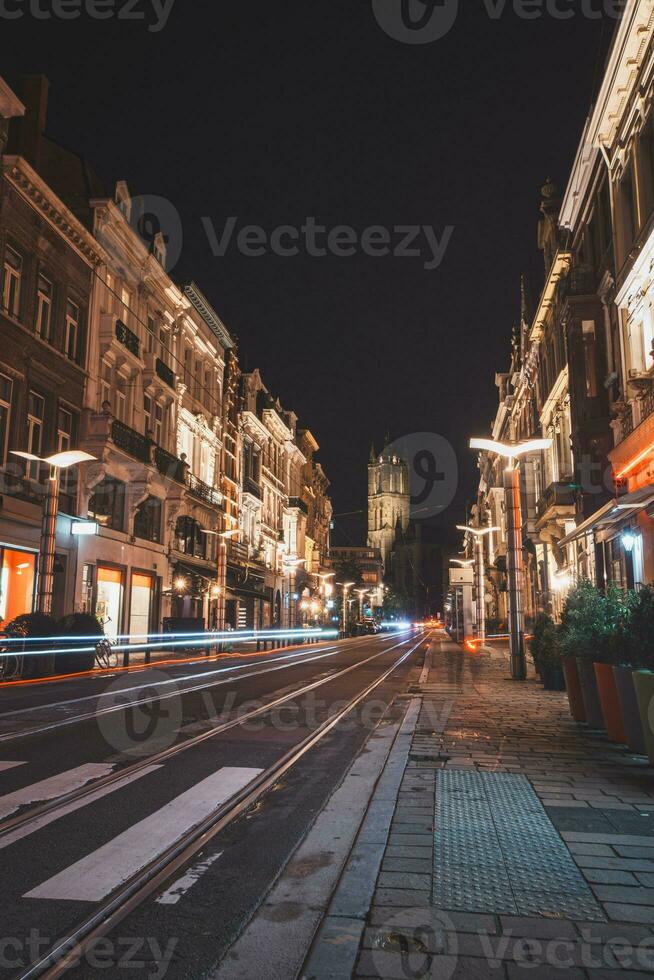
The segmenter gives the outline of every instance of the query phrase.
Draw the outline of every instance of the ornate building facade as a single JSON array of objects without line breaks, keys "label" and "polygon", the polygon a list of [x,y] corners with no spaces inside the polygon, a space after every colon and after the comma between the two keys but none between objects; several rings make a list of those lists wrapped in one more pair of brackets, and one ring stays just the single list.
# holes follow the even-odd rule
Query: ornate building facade
[{"label": "ornate building facade", "polygon": [[[22,101],[0,79],[0,258],[2,262],[2,328],[5,356],[0,353],[0,467],[2,471],[0,621],[34,609],[42,504],[41,469],[34,463],[10,462],[13,448],[44,456],[61,449],[83,449],[95,458],[64,477],[57,541],[55,612],[89,611],[103,620],[108,634],[144,635],[186,623],[199,627],[295,625],[301,592],[318,594],[328,548],[331,505],[315,438],[267,391],[258,372],[242,374],[236,341],[197,284],[179,285],[168,274],[164,234],[144,237],[139,202],[122,179],[107,196],[85,162],[46,137],[47,81],[29,77]],[[92,533],[75,537],[71,525],[81,519]]]},{"label": "ornate building facade", "polygon": [[408,469],[406,461],[396,456],[377,455],[372,448],[368,468],[368,546],[381,552],[385,573],[390,575],[392,568],[392,556],[397,530],[406,531],[409,525],[410,511],[410,495]]}]

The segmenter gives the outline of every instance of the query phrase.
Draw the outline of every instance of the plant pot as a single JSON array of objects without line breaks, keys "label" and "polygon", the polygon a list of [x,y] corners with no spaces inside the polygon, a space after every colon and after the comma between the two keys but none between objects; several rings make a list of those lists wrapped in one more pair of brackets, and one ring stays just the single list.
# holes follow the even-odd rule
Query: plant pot
[{"label": "plant pot", "polygon": [[562,666],[569,703],[570,711],[572,718],[577,722],[586,722],[586,717],[581,688],[576,658],[570,656],[562,658]]},{"label": "plant pot", "polygon": [[626,744],[626,739],[620,702],[618,696],[612,665],[605,663],[593,663],[595,673],[599,698],[607,735],[610,741],[621,744]]},{"label": "plant pot", "polygon": [[626,743],[631,751],[638,754],[645,754],[646,750],[637,697],[633,679],[633,668],[624,666],[614,666],[613,670],[617,693],[621,707]]},{"label": "plant pot", "polygon": [[634,670],[632,674],[638,705],[646,753],[651,763],[654,764],[654,734],[652,722],[654,722],[654,673],[642,670]]},{"label": "plant pot", "polygon": [[587,723],[590,728],[603,730],[604,722],[593,663],[580,658],[576,658],[582,695]]},{"label": "plant pot", "polygon": [[552,691],[562,691],[566,690],[566,686],[563,669],[561,663],[549,665],[541,665],[540,675],[545,690]]}]

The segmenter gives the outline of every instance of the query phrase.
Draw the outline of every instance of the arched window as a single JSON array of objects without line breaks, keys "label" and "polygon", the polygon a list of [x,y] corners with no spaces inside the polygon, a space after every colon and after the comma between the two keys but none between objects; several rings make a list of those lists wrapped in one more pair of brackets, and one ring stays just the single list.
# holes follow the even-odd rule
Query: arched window
[{"label": "arched window", "polygon": [[139,505],[136,512],[134,520],[134,535],[138,538],[160,544],[161,538],[162,510],[162,504],[160,499],[156,497],[150,496]]}]

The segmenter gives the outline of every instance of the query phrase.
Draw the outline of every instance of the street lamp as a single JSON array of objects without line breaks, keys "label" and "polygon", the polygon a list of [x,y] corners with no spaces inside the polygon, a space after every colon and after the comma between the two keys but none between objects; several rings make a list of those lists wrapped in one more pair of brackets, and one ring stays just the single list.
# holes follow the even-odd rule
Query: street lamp
[{"label": "street lamp", "polygon": [[476,548],[476,570],[477,638],[482,642],[486,639],[485,610],[485,572],[484,537],[494,532],[499,532],[500,528],[492,526],[487,527],[457,526],[458,530],[471,534],[475,538]]},{"label": "street lamp", "polygon": [[215,630],[222,633],[225,628],[225,617],[227,549],[227,538],[240,533],[238,528],[220,531],[201,528],[201,532],[205,535],[218,537],[218,546],[216,560],[216,583],[211,592],[216,601],[216,609]]},{"label": "street lamp", "polygon": [[356,590],[355,590],[359,596],[359,622],[363,621],[364,601],[364,597],[369,591],[365,588],[361,588]]},{"label": "street lamp", "polygon": [[350,588],[354,586],[355,582],[346,582],[344,583],[336,583],[343,589],[342,628],[343,634],[345,634],[347,630],[347,618],[348,604],[347,593]]},{"label": "street lamp", "polygon": [[511,677],[516,680],[527,679],[524,637],[523,582],[522,530],[520,483],[520,474],[515,465],[515,460],[531,452],[542,451],[551,447],[551,439],[536,439],[506,444],[493,440],[472,438],[469,448],[494,453],[507,459],[508,464],[504,472],[505,501],[507,520],[507,564],[509,611],[509,629],[511,668]]},{"label": "street lamp", "polygon": [[43,459],[31,453],[13,450],[12,454],[30,462],[36,462],[49,465],[50,469],[43,509],[40,546],[37,598],[37,611],[51,615],[54,583],[54,572],[56,549],[56,530],[60,490],[60,471],[72,466],[96,459],[91,454],[78,450],[60,452]]}]

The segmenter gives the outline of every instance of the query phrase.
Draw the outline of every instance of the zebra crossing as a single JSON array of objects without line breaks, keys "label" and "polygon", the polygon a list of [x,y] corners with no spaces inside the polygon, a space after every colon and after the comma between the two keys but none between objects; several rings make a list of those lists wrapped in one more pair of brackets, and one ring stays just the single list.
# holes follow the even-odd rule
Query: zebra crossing
[{"label": "zebra crossing", "polygon": [[[222,766],[156,810],[41,882],[28,888],[21,896],[25,899],[38,899],[53,902],[80,902],[93,903],[101,901],[178,841],[259,775],[263,770],[253,767]],[[0,817],[12,816],[23,807],[55,800],[112,772],[116,764],[88,764],[55,774],[0,796]],[[65,802],[0,836],[0,849],[4,849],[43,828],[162,769],[164,765],[152,764],[86,794],[78,800]],[[23,763],[0,761],[0,774]],[[141,792],[146,799],[147,783]],[[182,883],[190,888],[191,881]],[[184,886],[178,894],[184,894]]]}]

